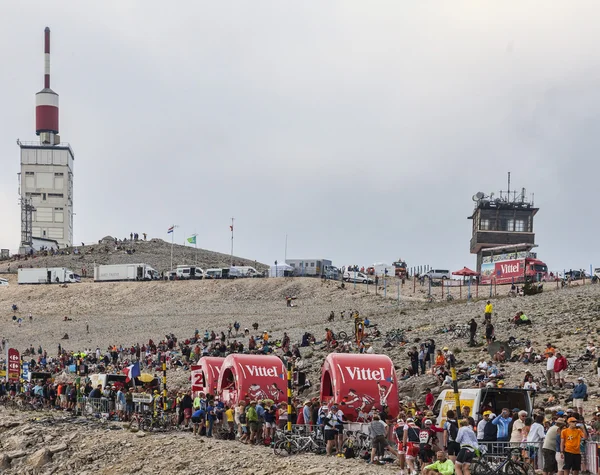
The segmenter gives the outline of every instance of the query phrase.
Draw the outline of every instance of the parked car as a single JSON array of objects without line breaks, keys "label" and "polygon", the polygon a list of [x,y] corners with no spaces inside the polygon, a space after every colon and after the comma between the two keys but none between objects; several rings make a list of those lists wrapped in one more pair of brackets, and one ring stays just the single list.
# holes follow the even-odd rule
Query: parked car
[{"label": "parked car", "polygon": [[451,279],[451,273],[449,270],[437,269],[431,269],[426,274],[425,272],[424,277],[431,279]]},{"label": "parked car", "polygon": [[347,282],[353,282],[367,284],[374,284],[374,279],[361,272],[347,271],[344,274],[343,279]]},{"label": "parked car", "polygon": [[0,278],[0,286],[8,286],[9,284],[8,280],[4,279],[5,278]]},{"label": "parked car", "polygon": [[599,279],[600,277],[600,268],[595,268],[594,271],[594,276],[598,277]]}]

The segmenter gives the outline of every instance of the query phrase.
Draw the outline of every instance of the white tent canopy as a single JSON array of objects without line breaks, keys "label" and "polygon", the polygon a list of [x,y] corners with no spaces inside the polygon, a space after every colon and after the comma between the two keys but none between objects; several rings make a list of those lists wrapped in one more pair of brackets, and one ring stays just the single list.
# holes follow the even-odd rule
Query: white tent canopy
[{"label": "white tent canopy", "polygon": [[293,267],[285,263],[285,261],[281,261],[281,263],[278,259],[277,263],[278,262],[277,266],[273,265],[270,266],[269,277],[284,277],[286,273],[286,271],[289,275],[294,269]]}]

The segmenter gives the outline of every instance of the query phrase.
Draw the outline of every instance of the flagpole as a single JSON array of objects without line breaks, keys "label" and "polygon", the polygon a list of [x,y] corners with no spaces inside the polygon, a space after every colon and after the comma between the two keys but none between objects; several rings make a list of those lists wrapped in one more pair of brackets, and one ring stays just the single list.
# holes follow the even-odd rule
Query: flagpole
[{"label": "flagpole", "polygon": [[233,256],[234,236],[234,219],[232,216],[231,221],[231,227],[230,225],[231,233],[231,249],[230,262],[230,266],[234,265],[233,264]]},{"label": "flagpole", "polygon": [[170,267],[169,271],[170,273],[173,269],[173,254],[174,236],[174,226],[173,224],[173,229],[171,233],[172,235],[172,243],[171,250],[170,263]]}]

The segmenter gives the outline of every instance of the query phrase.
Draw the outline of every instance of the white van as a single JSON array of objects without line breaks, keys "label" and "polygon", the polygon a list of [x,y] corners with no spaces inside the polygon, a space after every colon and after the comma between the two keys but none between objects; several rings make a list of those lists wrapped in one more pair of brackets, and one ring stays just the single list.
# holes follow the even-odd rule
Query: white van
[{"label": "white van", "polygon": [[343,279],[347,282],[353,282],[367,284],[374,284],[374,279],[361,272],[347,271],[343,275]]},{"label": "white van", "polygon": [[[531,395],[529,391],[521,389],[493,388],[474,388],[470,389],[459,389],[460,402],[461,408],[470,407],[470,416],[474,418],[476,423],[481,419],[483,411],[488,409],[492,411],[495,415],[499,415],[503,408],[507,408],[512,411],[513,408],[518,408],[526,411],[531,415],[532,407]],[[433,411],[437,418],[437,425],[441,428],[445,422],[448,410],[455,410],[455,396],[452,388],[441,392],[434,405]]]},{"label": "white van", "polygon": [[222,277],[222,269],[220,268],[210,268],[212,269],[207,269],[205,273],[205,279],[221,279]]},{"label": "white van", "polygon": [[177,278],[182,280],[195,279],[202,279],[204,275],[204,271],[202,268],[195,266],[189,266],[183,265],[181,266],[177,266],[176,271]]},{"label": "white van", "polygon": [[451,279],[451,273],[449,270],[439,269],[431,269],[426,274],[425,272],[424,277],[431,279],[440,279],[444,280],[447,279]]},{"label": "white van", "polygon": [[4,279],[5,278],[0,278],[0,287],[3,286],[8,286],[9,284],[8,280]]}]

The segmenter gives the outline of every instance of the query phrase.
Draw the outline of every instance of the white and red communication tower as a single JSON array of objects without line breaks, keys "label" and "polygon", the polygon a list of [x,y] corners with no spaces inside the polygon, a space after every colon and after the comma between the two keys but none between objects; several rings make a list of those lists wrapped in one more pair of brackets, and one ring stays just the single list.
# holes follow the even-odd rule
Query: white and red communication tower
[{"label": "white and red communication tower", "polygon": [[44,33],[44,88],[36,94],[35,129],[39,138],[39,142],[17,142],[21,150],[21,171],[19,175],[19,191],[21,207],[21,238],[20,253],[25,253],[42,248],[62,248],[71,246],[73,238],[73,181],[74,153],[68,143],[61,143],[59,135],[59,95],[50,88],[50,29],[46,27]]}]

